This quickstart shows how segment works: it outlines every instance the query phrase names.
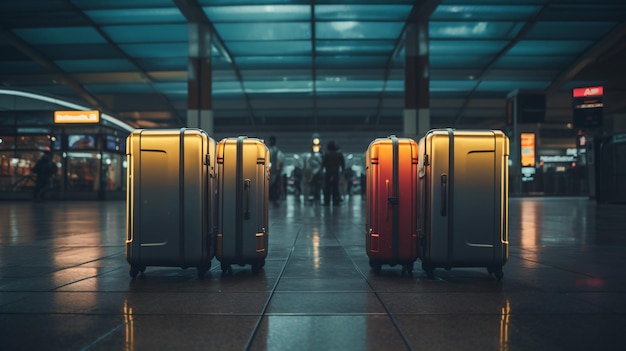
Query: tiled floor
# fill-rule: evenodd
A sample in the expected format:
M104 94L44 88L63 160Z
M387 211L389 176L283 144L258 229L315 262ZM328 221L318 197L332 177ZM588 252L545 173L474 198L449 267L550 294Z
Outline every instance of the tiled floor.
M485 269L435 270L436 279L426 279L417 261L413 277L401 276L401 268L385 266L378 276L370 270L364 247L364 203L358 195L338 207L310 206L290 197L277 208L270 208L270 251L265 267L258 276L251 274L249 267L233 266L233 276L222 276L218 261L204 279L197 278L195 269L148 267L144 275L132 281L124 254L125 212L124 202L0 202L0 350L8 350L413 350L623 350L626 343L626 205L598 205L584 198L514 198L510 200L510 254L501 283L488 275Z

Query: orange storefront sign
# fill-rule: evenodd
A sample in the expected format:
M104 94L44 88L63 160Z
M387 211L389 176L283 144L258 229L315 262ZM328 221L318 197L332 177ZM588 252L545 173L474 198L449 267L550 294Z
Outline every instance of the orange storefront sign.
M521 167L535 167L535 133L521 133L520 137L521 141Z
M54 116L54 123L100 123L100 111L96 110L89 110L87 111L55 111Z

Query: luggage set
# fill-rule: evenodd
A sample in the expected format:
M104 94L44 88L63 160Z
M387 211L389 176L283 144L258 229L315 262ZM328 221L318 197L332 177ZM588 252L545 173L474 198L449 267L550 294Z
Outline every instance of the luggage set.
M436 268L471 267L484 267L499 280L503 278L503 267L508 257L508 169L509 139L499 130L475 130L432 129L418 143L409 138L398 138L394 136L374 140L368 148L366 158L367 191L366 196L366 248L372 270L379 274L382 265L402 265L402 274L412 274L414 262L420 258L424 272L432 279Z
M130 265L130 274L133 279L148 266L196 267L200 278L210 269L213 256L219 260L223 274L232 272L231 264L251 265L253 272L258 272L264 265L267 254L268 228L269 150L260 139L243 137L227 138L217 143L201 129L183 128L179 130L135 130L127 139L127 219L126 258Z

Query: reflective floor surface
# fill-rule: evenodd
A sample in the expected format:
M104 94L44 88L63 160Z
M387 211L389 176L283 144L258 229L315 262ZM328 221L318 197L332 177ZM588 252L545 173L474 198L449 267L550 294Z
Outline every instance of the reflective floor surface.
M132 281L124 251L125 229L125 202L0 202L0 350L413 350L623 350L626 343L626 205L599 205L585 198L515 198L510 200L510 256L500 283L481 269L435 270L435 279L427 279L417 262L412 276L401 276L401 266L384 266L379 276L370 270L364 247L364 201L357 195L337 207L311 206L292 197L270 210L270 250L264 269L254 276L248 267L233 266L233 276L223 276L216 259L206 277L200 280L195 269L148 267L144 275Z

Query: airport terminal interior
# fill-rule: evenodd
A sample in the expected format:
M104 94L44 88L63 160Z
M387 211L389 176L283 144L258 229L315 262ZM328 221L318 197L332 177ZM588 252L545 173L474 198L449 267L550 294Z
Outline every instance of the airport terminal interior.
M623 350L626 324L626 44L626 2L619 0L27 0L0 2L0 350ZM133 279L126 257L128 173L127 136L135 130L199 128L216 140L243 135L267 141L273 135L285 156L282 198L269 206L268 255L262 270L253 273L250 265L232 265L232 274L223 274L217 258L202 278L191 268L150 266ZM417 258L409 275L400 265L372 269L366 250L366 151L373 140L393 135L418 140L431 129L501 130L510 142L508 175L508 257L500 280L484 267L437 268L431 277ZM341 180L342 203L329 207L311 199L302 178L311 157L326 153L330 141L337 143L348 167ZM56 169L42 199L33 202L37 179L32 170L38 159L49 152Z

